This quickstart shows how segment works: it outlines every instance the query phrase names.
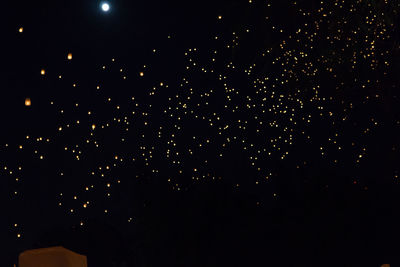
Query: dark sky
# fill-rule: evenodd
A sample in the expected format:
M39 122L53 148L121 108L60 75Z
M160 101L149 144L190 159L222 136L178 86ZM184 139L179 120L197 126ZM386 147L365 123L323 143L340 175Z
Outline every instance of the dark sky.
M384 263L395 263L398 249L400 146L399 85L400 57L399 4L394 1L215 1L115 1L109 1L110 11L102 12L99 1L9 1L3 11L2 44L2 70L0 151L1 203L0 238L6 266L16 265L19 252L29 249L60 245L88 256L89 266L275 266L331 266L339 258L341 266L377 266Z

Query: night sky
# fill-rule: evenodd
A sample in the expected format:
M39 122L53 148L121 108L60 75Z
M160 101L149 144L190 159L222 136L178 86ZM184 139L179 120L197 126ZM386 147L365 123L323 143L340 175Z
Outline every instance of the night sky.
M88 256L88 267L121 266L368 266L400 262L400 111L400 2L388 0L316 0L136 1L121 0L99 1L13 1L6 2L2 12L1 42L2 46L0 159L1 197L0 234L2 267L16 265L18 256L23 250L59 245ZM109 10L102 9L104 3L108 4Z

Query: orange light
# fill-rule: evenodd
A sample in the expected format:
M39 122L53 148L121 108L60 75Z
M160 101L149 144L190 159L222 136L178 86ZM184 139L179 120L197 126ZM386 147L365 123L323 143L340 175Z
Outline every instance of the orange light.
M19 30L20 33L24 32L23 31L23 27L20 27Z
M68 57L67 55L68 60L72 60L72 53L68 53Z
M30 98L26 98L25 101L25 106L31 106L31 99Z
M138 74L142 77L145 75L143 74L145 73L141 72Z
M41 75L45 75L45 70L43 68L41 71Z

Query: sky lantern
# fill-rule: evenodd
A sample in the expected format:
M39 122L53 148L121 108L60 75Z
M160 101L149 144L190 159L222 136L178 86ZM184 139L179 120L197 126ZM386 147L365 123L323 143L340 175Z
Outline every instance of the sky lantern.
M69 59L67 60L72 60L72 53L68 53L67 58Z
M25 101L25 106L31 106L31 99L30 98L26 98Z
M144 76L144 72L140 72L139 74L142 78Z
M43 69L41 69L41 75L45 75L45 70Z
M23 27L20 27L19 30L20 33L24 32L23 31Z

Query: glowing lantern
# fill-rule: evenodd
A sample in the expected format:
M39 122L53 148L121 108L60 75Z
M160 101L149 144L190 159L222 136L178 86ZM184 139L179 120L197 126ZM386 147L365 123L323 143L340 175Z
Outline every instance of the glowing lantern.
M92 126L92 130L94 130L96 127L94 123Z
M19 30L20 33L24 32L23 31L23 27L20 27Z
M45 70L43 68L41 71L41 75L45 75Z
M68 60L72 60L72 53L68 53L68 57L67 55Z
M138 74L142 77L145 75L143 74L145 73L141 72Z
M26 98L25 101L25 106L31 106L31 99L30 98Z

